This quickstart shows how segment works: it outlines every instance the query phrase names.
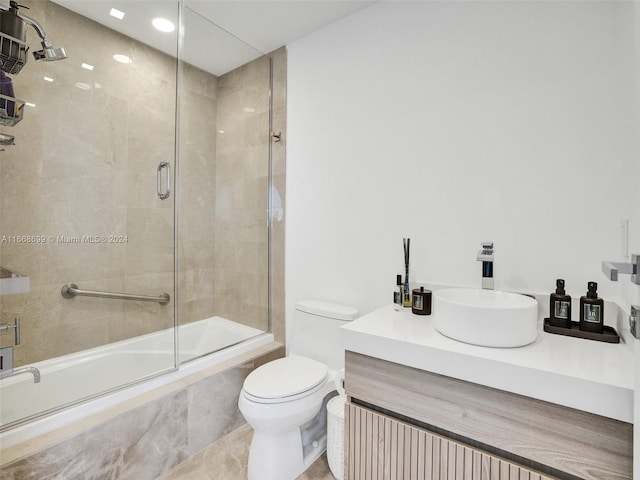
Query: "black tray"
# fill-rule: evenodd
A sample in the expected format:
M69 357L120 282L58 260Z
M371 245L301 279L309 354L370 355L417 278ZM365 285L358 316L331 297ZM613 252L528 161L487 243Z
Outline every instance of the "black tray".
M571 322L571 327L565 327L551 326L549 318L544 318L544 331L549 333L562 335L610 343L620 343L620 337L614 328L605 325L602 333L598 333L580 330L579 327L579 322Z

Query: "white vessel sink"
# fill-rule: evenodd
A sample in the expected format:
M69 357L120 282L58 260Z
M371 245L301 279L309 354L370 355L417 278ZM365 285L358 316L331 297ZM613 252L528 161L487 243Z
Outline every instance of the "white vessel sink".
M479 289L452 288L434 291L434 327L445 336L466 343L489 347L520 347L533 342L537 336L537 328L538 304L533 298L518 294L499 291Z

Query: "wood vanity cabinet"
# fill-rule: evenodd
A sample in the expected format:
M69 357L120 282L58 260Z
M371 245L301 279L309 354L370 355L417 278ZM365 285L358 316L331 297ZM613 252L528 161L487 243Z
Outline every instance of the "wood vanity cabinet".
M430 480L607 480L632 478L632 425L627 423L558 405L389 362L348 351L346 355L345 385L347 396L345 423L345 480L403 479Z

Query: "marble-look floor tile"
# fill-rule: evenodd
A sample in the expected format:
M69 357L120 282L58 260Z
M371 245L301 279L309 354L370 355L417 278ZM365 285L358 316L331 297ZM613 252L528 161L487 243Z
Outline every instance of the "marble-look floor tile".
M249 448L253 432L249 424L245 425L232 432L156 480L247 480L247 467ZM311 467L300 476L297 480L334 480L327 463L326 454L323 454Z
M299 476L297 480L335 480L331 473L327 458L326 451L322 456L315 461L303 474Z

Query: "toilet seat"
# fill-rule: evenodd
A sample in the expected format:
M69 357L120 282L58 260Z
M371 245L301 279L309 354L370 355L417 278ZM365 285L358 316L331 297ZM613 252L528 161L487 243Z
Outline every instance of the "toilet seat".
M296 356L290 356L267 363L250 373L244 381L243 394L247 399L259 403L279 403L292 401L312 394L321 388L325 384L328 377L328 367L322 363L306 357Z

